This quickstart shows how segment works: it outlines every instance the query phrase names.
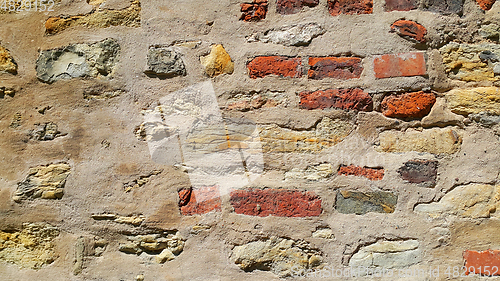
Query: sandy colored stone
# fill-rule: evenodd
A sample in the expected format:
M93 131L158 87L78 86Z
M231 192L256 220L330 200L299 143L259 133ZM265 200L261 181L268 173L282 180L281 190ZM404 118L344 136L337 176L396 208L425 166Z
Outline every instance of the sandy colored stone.
M256 33L250 36L247 40L249 42L254 42L259 41L265 43L270 43L279 44L287 46L305 46L310 44L313 39L325 33L326 30L316 23L307 23L305 24L297 24L289 26L285 26L278 28L268 30L263 33Z
M456 89L452 90L446 94L446 99L450 108L453 113L459 114L467 116L469 114L476 114L482 112L487 112L496 115L500 115L500 90L496 87L478 87L480 88L466 89Z
M309 166L304 170L298 168L294 168L291 170L285 173L285 180L291 180L304 179L308 180L313 181L323 180L328 178L333 175L332 165L327 163Z
M0 46L0 72L5 72L13 74L17 74L17 67L18 69L17 63L16 63L8 50L2 46Z
M317 230L312 234L313 239L314 238L329 239L333 239L335 238L332 230L328 228L322 228Z
M281 92L266 91L264 92L237 93L229 98L226 104L226 110L230 110L245 111L257 109L261 108L280 107L286 107L289 102L289 98L285 94Z
M70 173L71 167L65 163L60 163L58 164L53 164L31 168L26 179L18 184L18 187L13 197L14 201L18 202L25 199L41 197L49 199L62 198L62 189L66 183L66 179Z
M200 57L201 64L205 67L205 72L208 76L213 77L222 74L232 74L234 70L234 64L231 59L229 55L221 44L216 44L211 47L211 51L209 55Z
M459 150L462 141L460 135L452 129L445 129L434 128L421 131L409 130L405 132L395 131L386 131L381 133L379 137L380 144L376 149L382 152L407 152L411 151L424 152L435 154L452 154Z
M442 98L437 98L435 103L432 108L429 114L422 119L422 126L427 127L441 126L452 125L460 125L464 119L464 117L460 115L454 114L449 108L446 102L446 99Z
M349 261L349 265L352 267L359 267L361 266L371 268L383 268L387 269L396 268L404 268L420 262L421 260L421 252L419 249L419 242L416 240L404 240L402 241L381 241L361 248L358 252L353 255Z

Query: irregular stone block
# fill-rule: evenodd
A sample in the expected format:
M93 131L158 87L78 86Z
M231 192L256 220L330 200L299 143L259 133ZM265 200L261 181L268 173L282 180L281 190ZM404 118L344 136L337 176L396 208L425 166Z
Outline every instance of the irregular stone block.
M427 10L433 12L444 14L457 14L461 15L463 10L464 0L426 0L424 1L423 2L424 6L424 10Z
M242 16L241 14L240 20L247 21L259 21L265 19L267 13L268 5L267 0L255 0L251 3L244 3L240 4L241 8Z
M227 74L232 74L234 70L234 64L231 59L231 58L222 45L216 44L211 47L211 51L209 55L200 57L201 64L204 66L206 74L211 77L226 73Z
M0 99L2 99L6 96L5 95L12 97L14 97L16 90L14 88L8 87L0 86Z
M18 68L17 64L13 58L8 50L2 46L0 46L0 72L4 72L13 74L17 74L17 70Z
M328 0L328 4L329 12L332 16L337 16L341 14L351 15L366 14L371 14L373 11L373 0Z
M342 191L338 191L336 198L335 208L339 213L363 215L370 212L385 213L393 213L396 207L398 196L388 192L362 192Z
M499 40L500 32L500 27L496 24L492 23L487 25L482 25L478 32L480 36L481 36L484 38L491 39L497 41Z
M301 11L303 7L307 6L310 7L314 7L318 5L319 4L319 0L277 0L276 7L276 12L280 14L284 14L284 15L297 13Z
M385 0L385 11L389 12L390 11L409 11L417 8L417 5L416 0Z
M336 119L333 120L325 116L316 126L317 127L310 130L293 130L279 127L276 125L269 125L260 127L259 130L260 138L263 152L319 152L326 148L333 146L345 139L352 131L355 127L349 122Z
M309 60L310 69L308 71L308 78L318 80L326 78L332 78L346 80L360 77L363 70L361 58L349 57L310 57Z
M36 198L41 197L45 199L52 199L61 198L63 195L63 189L70 172L71 167L65 163L61 163L57 164L51 164L44 166L38 166L30 169L25 180L19 183L16 191L12 199L17 202L30 198Z
M298 78L302 77L302 61L300 57L293 58L281 56L260 56L251 60L247 65L248 71L250 78L262 78L269 75L277 75L283 77L287 77Z
M373 100L369 94L358 88L351 89L327 89L329 90L311 92L309 91L299 93L300 101L299 107L305 109L317 109L334 108L363 111L371 111L373 108Z
M388 117L399 118L421 118L427 115L431 110L436 100L435 94L430 93L421 92L406 93L398 96L385 96L381 104L381 110L384 115Z
M46 123L40 124L38 123L34 125L38 126L35 128L37 129L31 130L29 134L30 138L37 140L42 141L52 140L61 135L61 133L58 129L57 124L56 124L52 122L48 122Z
M478 114L482 112L486 112L495 115L500 115L500 90L496 87L478 87L480 88L466 89L454 89L447 93L445 97L452 112L458 114L464 115L466 116L470 114Z
M66 18L60 17L52 17L48 19L45 24L45 33L51 35L61 32L71 27L80 26L84 26L88 28L104 28L112 26L140 27L140 13L141 9L139 1L133 1L129 7L121 10L95 9L88 14L84 15L71 16Z
M161 173L163 171L161 170L154 170L145 175L142 175L138 178L131 181L123 184L123 189L124 187L125 192L130 192L131 190L139 188L143 186L149 182L151 178L152 177Z
M496 276L500 275L500 272L496 269L500 268L500 250L493 250L489 249L485 251L478 251L468 250L464 251L463 256L465 263L465 274L468 275L472 274L471 276L483 275L484 276Z
M317 181L322 179L326 179L333 175L333 170L331 164L324 163L324 164L313 165L309 166L304 170L300 170L299 168L295 168L285 173L285 180L289 180L304 179L312 181Z
M339 168L338 175L347 175L362 176L367 178L371 180L382 180L384 176L384 169L382 168L370 168L351 165L349 166L342 166Z
M262 108L281 107L285 107L288 105L289 99L284 93L280 92L264 91L266 92L259 92L239 93L235 95L228 99L225 109L230 110L247 111Z
M429 114L422 119L422 126L427 127L433 127L438 126L443 127L449 125L462 125L464 118L463 116L452 113L447 104L445 98L437 98L436 101Z
M403 166L398 169L398 173L400 174L402 178L410 183L415 183L419 184L421 183L428 187L433 187L436 183L437 175L438 161L430 160L413 160L406 162Z
M277 189L251 189L249 190L235 190L230 193L230 201L236 213L245 215L265 217L267 216L290 217L305 217L318 216L322 213L321 200L314 192L303 192L295 190Z
M496 115L492 115L491 113L485 112L480 112L482 113L474 114L469 114L468 118L476 122L477 122L486 127L492 127L500 123L500 116Z
M255 241L239 246L234 247L231 257L232 261L245 271L262 270L272 272L280 277L288 277L294 274L302 274L309 269L313 269L321 265L321 252L313 248L304 241L296 241L282 238L273 237L264 241Z
M483 184L470 184L456 187L439 200L439 202L434 202L427 204L420 204L414 207L414 212L425 213L432 217L440 217L446 215L453 215L468 218L482 218L497 217L499 216L497 210L500 206L500 186L496 186Z
M183 215L187 215L204 214L213 211L221 211L221 203L220 192L218 186L208 186L206 187L185 189L178 191L179 197L179 204L180 210Z
M329 239L333 239L335 238L333 232L330 228L321 228L317 230L312 234L313 239L314 238Z
M420 52L414 52L410 53L390 54L375 56L374 61L374 66L375 76L377 79L395 77L420 76L426 75L426 64L424 54Z
M126 92L123 90L104 90L104 91L89 89L91 90L85 90L83 94L84 99L89 100L104 100L116 97Z
M120 216L115 214L92 214L91 217L95 220L110 220L119 223L132 225L137 226L141 225L144 220L145 220L145 216L141 215Z
M400 241L382 241L363 247L350 258L349 262L349 266L353 268L365 267L366 268L382 268L386 269L399 268L404 268L421 262L421 252L419 248L419 242L416 240L404 240Z
M409 130L405 132L385 131L379 135L380 145L377 149L378 151L387 152L407 152L411 151L424 152L435 154L452 154L458 151L461 145L462 141L461 137L453 129L443 129L434 128L430 129L424 130L422 132Z
M109 38L93 44L76 44L56 49L42 51L37 59L36 64L37 77L42 81L48 83L52 83L58 80L80 77L105 77L111 75L115 66L120 48L116 40Z
M479 5L482 10L490 10L495 2L497 1L495 0L476 0L477 4Z
M398 20L391 25L391 32L396 32L400 36L411 41L418 43L423 43L426 41L425 38L427 31L425 27L413 21L405 20Z
M327 31L318 24L316 23L306 23L304 24L298 24L276 28L268 30L263 33L256 33L250 36L247 40L249 42L255 42L259 41L265 43L269 43L280 44L286 46L306 46L310 44L313 39L325 33Z
M22 124L22 114L20 112L16 112L13 117L10 125L8 126L11 128L17 128L21 126Z
M181 236L179 232L166 231L147 235L127 236L128 241L125 243L120 243L119 247L119 251L128 254L134 254L139 255L144 252L149 255L152 255L157 263L163 263L174 259L183 251L185 243L185 239Z
M180 54L175 51L171 48L158 46L150 46L148 51L148 55L147 68L145 73L150 76L154 76L162 78L169 78L177 76L186 75L186 70Z

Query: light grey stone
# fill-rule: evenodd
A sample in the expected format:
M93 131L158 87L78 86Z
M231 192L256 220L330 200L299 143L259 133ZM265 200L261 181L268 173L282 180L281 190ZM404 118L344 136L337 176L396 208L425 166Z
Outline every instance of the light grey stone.
M147 75L160 77L161 78L168 78L182 75L186 75L186 71L185 66L182 60L181 55L172 49L167 47L151 46L148 51L148 60L147 64L148 66L145 72Z
M278 28L269 30L263 33L258 33L254 34L247 39L248 42L253 42L260 41L264 43L269 43L279 44L287 46L300 46L309 45L313 38L320 36L326 32L319 24L315 23L307 23L303 24L298 24L289 26L285 26Z

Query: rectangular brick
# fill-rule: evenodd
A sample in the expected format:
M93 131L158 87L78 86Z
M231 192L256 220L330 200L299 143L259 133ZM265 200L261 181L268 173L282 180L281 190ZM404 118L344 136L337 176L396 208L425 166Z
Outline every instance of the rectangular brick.
M349 57L312 57L308 59L310 68L308 72L308 78L317 80L325 78L332 78L345 80L348 79L359 78L363 70L361 63L361 58Z
M277 0L276 7L276 9L277 13L286 15L288 14L292 14L300 12L304 6L314 7L319 4L319 0Z
M259 21L263 19L265 19L267 13L268 5L267 0L255 0L251 3L244 3L240 4L241 8L242 16L241 14L240 20L247 21Z
M236 190L231 192L230 197L230 201L236 213L246 215L264 217L268 216L289 217L305 217L318 216L322 213L321 200L314 192L306 191L308 192L294 190L278 189L249 189L247 190Z
M261 78L270 75L277 75L283 77L288 77L297 78L302 77L302 59L298 57L271 56L260 56L251 60L247 65L250 77L254 79L257 78Z
M416 1L417 0L385 0L385 11L409 11L417 8Z
M342 14L352 15L363 14L371 14L373 11L373 0L328 0L328 4L329 12L332 16L336 16Z
M466 250L463 254L465 261L465 270L467 275L471 274L476 275L480 274L490 276L494 275L496 276L500 275L500 250L488 250L480 252L476 251Z
M371 168L351 165L349 166L341 166L339 169L338 174L341 175L347 175L362 176L367 178L371 180L381 180L384 176L384 169L382 168Z
M181 214L186 215L204 214L213 211L221 211L221 203L219 187L216 185L214 186L208 186L197 188L182 189L178 192L179 198L179 205L181 212Z
M426 75L426 64L424 54L421 52L414 52L410 53L390 54L375 56L374 61L374 65L375 77L379 79L384 78L397 77L420 76Z
M373 100L369 94L358 88L352 89L330 89L323 91L322 90L313 92L307 91L299 93L300 101L300 108L305 109L317 109L334 108L364 111L371 111L373 108Z

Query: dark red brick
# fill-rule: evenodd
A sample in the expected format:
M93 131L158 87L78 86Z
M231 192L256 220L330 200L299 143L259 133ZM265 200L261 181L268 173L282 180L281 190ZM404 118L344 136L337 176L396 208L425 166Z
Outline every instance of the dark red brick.
M417 0L385 0L385 11L409 11L417 8L416 1Z
M277 13L286 15L288 14L292 14L297 13L301 11L303 7L307 6L310 7L314 7L318 5L319 4L319 0L277 0L277 5L276 9Z
M497 1L495 0L476 0L481 9L486 10L490 10L495 2Z
M363 111L371 111L373 108L373 100L369 94L358 88L351 89L330 89L323 91L317 91L313 92L307 91L299 94L300 100L299 108L306 109L317 109L334 108Z
M264 77L268 75L276 75L284 77L288 77L297 78L302 76L302 62L301 58L294 58L279 56L261 56L255 58L247 64L248 71L251 78L260 78Z
M398 169L398 173L400 174L403 179L411 183L416 183L418 184L423 183L431 187L435 186L437 177L438 161L432 160L411 160L407 162L403 166Z
M336 16L342 14L352 15L361 14L371 14L373 11L373 0L328 0L328 4L329 12L332 16Z
M206 186L206 187L183 189L178 192L179 198L179 205L181 212L181 214L185 215L204 214L213 211L221 211L221 203L220 194L218 186Z
M236 213L240 214L263 217L267 216L290 217L303 217L318 216L322 213L321 200L314 192L303 192L294 190L276 189L250 189L248 190L236 190L231 192L230 199L232 205Z
M253 3L244 3L240 4L241 8L242 16L241 14L240 20L247 21L258 21L264 19L265 19L267 13L268 3L267 5L267 0L254 0Z
M341 166L339 169L338 174L341 175L348 175L363 176L371 180L379 180L383 179L384 175L384 169L382 168L371 168L351 165L349 166Z
M400 36L407 39L421 43L423 43L426 41L424 37L428 33L425 27L413 21L405 20L398 20L391 25L391 32L396 32Z
M436 101L435 95L431 93L426 93L422 91L417 92L407 93L397 96L385 96L381 104L381 109L383 114L388 117L401 118L421 118L427 115Z
M384 78L394 77L415 76L421 76L426 75L426 67L424 54L420 52L414 52L410 53L390 54L375 56L374 65L375 77L379 79Z
M465 270L467 275L472 274L476 276L480 274L490 276L494 275L496 276L500 275L500 250L492 250L480 251L482 252L468 250L464 251L463 256L465 260Z
M308 77L311 79L317 79L317 80L325 78L346 79L359 78L363 70L361 62L361 58L349 57L310 57L309 62L310 68L308 72Z

